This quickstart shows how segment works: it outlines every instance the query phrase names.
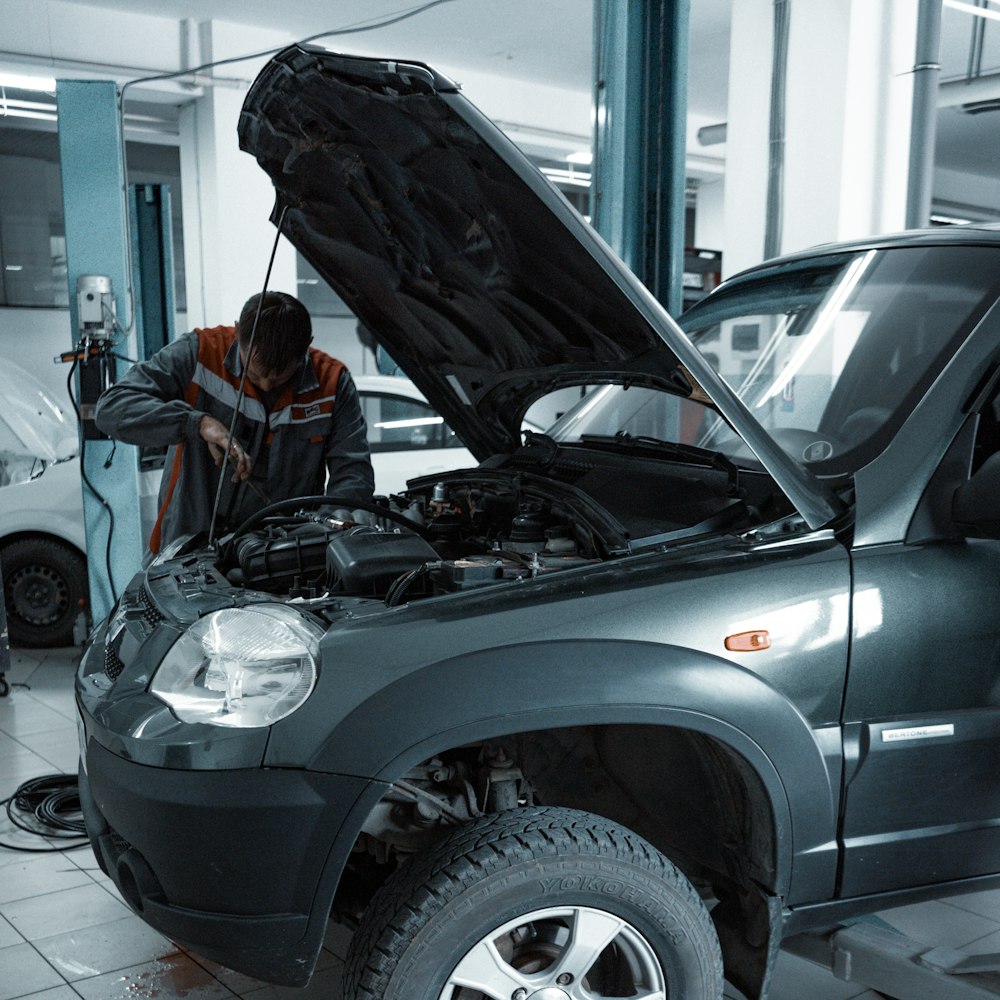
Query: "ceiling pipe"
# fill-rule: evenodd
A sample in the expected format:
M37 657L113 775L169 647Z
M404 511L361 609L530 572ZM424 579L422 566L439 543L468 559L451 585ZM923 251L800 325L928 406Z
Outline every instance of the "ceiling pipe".
M940 69L939 59L941 26L941 0L919 0L915 64L913 68L913 95L905 227L911 229L926 227L929 223L931 206L936 127L936 115Z
M247 89L252 81L248 79L189 73L183 71L163 71L129 65L56 57L36 57L0 49L0 63L16 64L59 71L82 72L101 78L130 79L144 78L154 74L178 74L176 78L159 82L184 87L222 87L234 89Z

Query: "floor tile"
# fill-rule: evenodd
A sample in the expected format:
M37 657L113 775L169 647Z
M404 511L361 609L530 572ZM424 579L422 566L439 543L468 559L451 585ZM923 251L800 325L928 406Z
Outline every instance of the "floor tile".
M240 997L267 987L269 984L250 976L228 968L195 953L186 953L189 958L201 967L211 976L230 990Z
M2 725L0 725L0 758L3 762L2 766L7 766L7 757L16 756L27 752L26 748L20 743L2 731Z
M80 1000L79 994L69 985L64 985L38 992L33 993L26 997L21 998L21 1000Z
M74 692L67 684L72 682L67 678L52 676L50 682L46 684L41 684L37 678L40 669L33 678L30 694L33 699L57 712L68 720L75 724L77 710Z
M33 943L40 953L70 982L102 975L143 963L154 962L179 953L179 948L132 914L122 919L37 940Z
M34 734L18 735L18 740L31 751L46 761L54 772L73 775L77 773L80 750L75 724L64 721L63 727L57 730Z
M2 917L0 917L0 949L7 948L17 944L25 943L25 939L15 930L11 924Z
M341 1000L343 967L339 965L316 972L306 987L300 988L269 985L259 989L241 994L248 1000Z
M957 949L999 928L979 915L955 907L938 900L895 908L881 912L876 915L899 932L921 943Z
M24 747L24 752L14 757L4 758L3 765L0 769L0 799L5 799L15 793L20 785L34 778L53 773L53 767L48 761ZM2 818L6 823L6 816Z
M107 974L74 982L73 987L84 1000L147 1000L180 997L190 1000L233 1000L233 993L185 955L176 954L167 957Z
M79 662L78 655L71 658L48 658L35 669L27 682L33 695L37 697L43 692L56 692L67 695L73 695L73 681Z
M354 932L348 927L342 924L330 921L324 938L323 947L342 960L346 959L347 954Z
M6 674L7 681L13 684L28 682L33 672L41 665L41 658L27 650L12 648L10 652L10 664Z
M54 730L64 730L67 725L67 716L34 698L30 694L15 688L9 696L0 700L0 730L13 738Z
M0 905L15 901L92 883L89 876L62 854L44 855L23 855L21 860L5 865L0 880Z
M0 1000L8 1000L64 984L64 980L48 962L30 945L25 943L6 948L0 950Z
M834 977L830 970L799 957L783 952L778 956L772 989L768 1000L853 1000L866 991L867 985L845 982Z
M92 849L88 845L81 850L67 853L66 858L84 872L94 881L102 883L110 881L99 865Z
M101 886L92 883L65 890L61 895L57 906L53 906L53 900L47 895L0 905L0 912L29 942L118 920L129 912L122 902L116 899Z
M191 958L234 992L241 996L263 989L271 984L228 968L193 952L186 952ZM314 973L314 978L321 973L334 968L343 967L343 959L324 946L318 957ZM336 998L331 996L330 1000L338 1000L339 993ZM331 923L331 927L339 926Z
M951 897L945 901L951 906L977 914L995 922L1000 931L1000 890L989 891Z

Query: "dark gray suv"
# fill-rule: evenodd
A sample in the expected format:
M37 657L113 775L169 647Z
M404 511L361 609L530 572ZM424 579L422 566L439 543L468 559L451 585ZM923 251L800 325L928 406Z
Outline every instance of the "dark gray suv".
M551 1000L719 998L724 976L751 997L764 997L781 937L910 900L996 886L1000 869L1000 353L1000 232L987 228L943 230L834 246L768 263L725 283L677 324L511 144L443 78L425 66L290 48L265 68L244 105L239 140L275 181L275 220L462 437L481 465L412 481L404 493L357 506L318 496L275 505L215 542L183 540L136 577L91 640L76 678L81 720L81 795L95 854L131 906L162 933L226 965L280 984L306 983L331 915L356 926L344 986L350 1000ZM546 434L520 433L525 412L555 399L565 412Z

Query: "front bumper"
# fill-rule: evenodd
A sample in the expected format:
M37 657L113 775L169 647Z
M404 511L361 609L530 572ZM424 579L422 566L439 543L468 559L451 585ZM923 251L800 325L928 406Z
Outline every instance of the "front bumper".
M304 985L312 973L325 933L337 872L326 871L331 848L344 819L369 782L359 778L287 769L196 771L150 767L117 757L91 738L80 775L80 797L88 832L97 860L129 904L144 920L170 939L232 969L281 985Z

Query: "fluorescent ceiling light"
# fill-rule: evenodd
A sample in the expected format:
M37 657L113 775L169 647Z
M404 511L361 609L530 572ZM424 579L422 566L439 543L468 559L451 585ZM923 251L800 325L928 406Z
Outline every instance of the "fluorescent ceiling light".
M380 422L375 422L375 428L384 429L394 429L411 428L443 424L445 419L441 416L427 417L404 419Z
M6 73L0 73L0 87L15 89L39 91L50 93L55 93L56 87L56 82L54 78L48 78Z
M964 12L976 16L993 19L1000 21L1000 11L977 6L964 0L943 0L943 6Z
M575 151L566 156L566 161L573 164L590 165L593 159L593 155L591 151Z

